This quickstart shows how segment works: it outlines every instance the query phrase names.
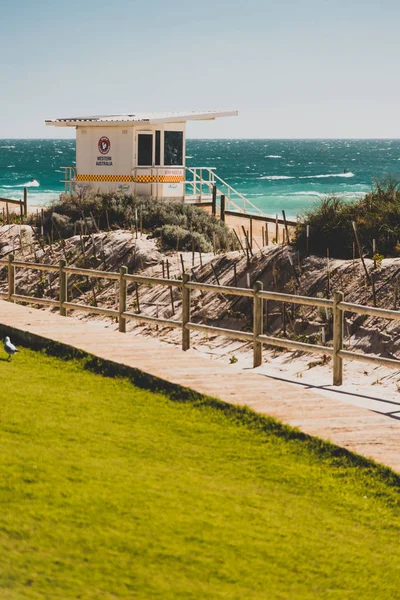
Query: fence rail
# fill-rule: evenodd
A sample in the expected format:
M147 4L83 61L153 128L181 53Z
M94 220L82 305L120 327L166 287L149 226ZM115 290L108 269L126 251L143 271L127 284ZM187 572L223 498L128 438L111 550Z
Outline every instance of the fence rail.
M10 216L9 213L9 205L14 206L19 206L21 219L27 216L27 189L25 186L23 194L23 200L18 200L0 197L0 210L2 204L5 204L5 208L6 209L2 208L3 216L3 222L9 223Z
M190 349L190 332L195 331L207 334L214 334L253 343L253 368L262 365L262 346L266 345L330 356L333 360L333 386L343 385L343 359L370 363L400 370L400 360L345 350L343 346L344 336L344 313L349 312L400 321L400 311L376 308L345 302L343 292L335 291L332 299L300 296L263 290L263 283L256 281L252 289L208 284L191 281L189 275L185 273L182 280L166 279L126 273L128 267L122 266L119 272L99 271L66 266L64 259L60 261L59 266L16 261L11 254L7 260L0 260L0 266L8 268L8 293L0 293L0 297L12 302L20 302L58 307L61 315L67 316L67 310L78 310L118 318L120 332L126 332L126 322L130 320L182 329L182 350ZM319 345L266 335L263 330L263 309L265 300L326 308L332 312L333 330L333 346ZM197 291L253 298L253 328L251 332L230 329L191 322L191 291ZM182 320L175 320L136 313L127 310L127 282L149 285L159 285L170 288L179 288L182 293ZM105 308L68 301L68 275L80 275L119 281L119 300L117 309ZM15 269L25 269L58 272L60 277L59 298L55 299L21 295L15 293Z

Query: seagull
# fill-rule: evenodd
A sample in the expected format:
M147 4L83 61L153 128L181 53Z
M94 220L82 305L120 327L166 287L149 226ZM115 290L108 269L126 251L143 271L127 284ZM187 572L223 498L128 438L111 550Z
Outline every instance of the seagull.
M9 337L7 336L4 341L4 349L7 354L8 354L8 360L11 360L11 356L18 352L18 351L14 344L12 344Z

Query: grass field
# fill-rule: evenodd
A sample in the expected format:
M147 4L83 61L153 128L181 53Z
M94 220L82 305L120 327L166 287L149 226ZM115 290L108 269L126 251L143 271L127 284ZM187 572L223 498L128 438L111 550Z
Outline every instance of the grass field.
M316 444L289 437L271 423L234 410L223 411L206 402L179 402L134 387L129 381L104 377L85 370L80 363L63 361L24 349L10 363L0 360L1 399L0 404L0 599L186 599L268 599L379 600L400 598L400 523L398 479L377 468L357 465L350 457L330 455Z

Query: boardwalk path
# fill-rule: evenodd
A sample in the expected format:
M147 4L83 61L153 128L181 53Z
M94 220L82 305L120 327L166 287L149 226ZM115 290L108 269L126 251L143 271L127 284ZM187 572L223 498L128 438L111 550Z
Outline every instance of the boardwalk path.
M400 422L365 409L328 398L308 389L300 390L293 384L279 381L251 371L238 370L234 365L225 365L196 355L195 351L183 352L178 348L163 344L156 340L130 334L122 334L99 323L85 323L73 318L65 317L0 300L0 322L2 329L12 335L12 329L33 334L80 349L96 356L132 367L174 384L179 384L204 394L216 397L228 403L248 406L257 412L270 415L311 435L317 436L389 466L400 473Z

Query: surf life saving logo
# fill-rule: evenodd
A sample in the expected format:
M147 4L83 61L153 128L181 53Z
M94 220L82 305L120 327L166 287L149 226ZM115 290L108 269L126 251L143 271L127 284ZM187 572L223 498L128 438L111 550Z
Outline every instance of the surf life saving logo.
M98 148L99 152L103 155L106 155L110 151L111 145L110 141L108 137L102 136L99 140L98 144Z

